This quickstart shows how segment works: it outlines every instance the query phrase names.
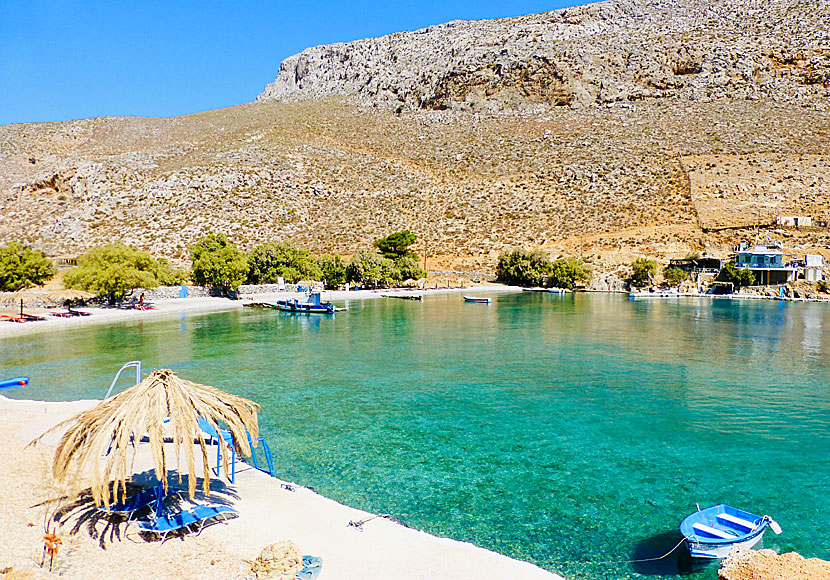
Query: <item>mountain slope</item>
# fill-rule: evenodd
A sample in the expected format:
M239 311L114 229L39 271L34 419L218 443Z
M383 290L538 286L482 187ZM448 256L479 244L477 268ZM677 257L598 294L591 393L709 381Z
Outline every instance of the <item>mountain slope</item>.
M823 75L817 46L827 39L827 3L786 1L768 4L727 2L713 13L712 2L609 2L524 18L443 25L465 30L467 44L485 55L504 45L509 59L520 59L512 43L529 34L515 32L505 44L503 31L537 30L549 25L550 44L593 66L611 43L632 45L626 68L610 67L614 75L639 70L634 53L646 51L656 23L663 23L665 38L686 37L693 20L699 37L709 34L722 43L716 50L691 36L685 42L701 52L700 73L677 69L684 88L659 89L656 98L631 97L634 84L623 101L604 102L600 91L584 105L556 106L557 99L536 97L539 78L522 74L492 76L498 88L485 99L461 98L455 87L439 99L422 87L471 85L466 95L488 93L473 75L433 76L443 53L435 52L417 75L429 81L406 88L407 78L379 56L372 68L396 81L401 102L361 88L347 98L321 95L348 91L351 77L362 74L356 58L323 60L342 80L316 84L318 76L304 76L286 104L275 99L170 119L109 118L0 126L0 243L19 239L57 255L75 255L98 243L118 238L176 260L186 260L189 245L210 231L224 231L245 248L268 241L291 240L316 252L350 253L393 231L409 227L421 236L416 251L430 255L430 268L485 271L492 269L499 252L516 246L539 247L584 257L609 273L636 254L664 258L696 250L719 251L745 233L739 229L772 222L777 214L829 217L830 87L803 79L808 71ZM790 28L786 39L814 42L780 66L767 84L745 79L741 94L734 78L718 89L699 88L699 77L718 75L710 55L731 54L741 63L752 37L735 37L729 26L754 30L770 20L769 12ZM442 28L438 29L308 50L302 55L352 53L373 43L394 46L398 59L421 60L413 38L439 36ZM830 245L826 232L798 232L802 247ZM591 94L613 85L602 77L591 84L582 68L579 83ZM463 58L472 71L481 67L468 48ZM280 76L300 62L300 54L284 62ZM663 60L662 44L647 58ZM632 83L642 83L643 75L631 73ZM703 27L699 14L713 14Z

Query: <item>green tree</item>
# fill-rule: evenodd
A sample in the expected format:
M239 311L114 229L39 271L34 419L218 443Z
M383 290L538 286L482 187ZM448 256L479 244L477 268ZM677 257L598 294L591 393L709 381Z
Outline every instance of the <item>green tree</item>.
M656 261L645 258L638 258L631 263L632 274L631 279L633 285L638 286L643 286L647 285L656 273L657 267Z
M50 260L40 252L17 242L10 242L7 246L0 248L0 291L17 291L28 287L41 285L53 277L57 270Z
M172 286L186 283L190 277L190 273L182 269L171 266L166 258L159 258L157 261L157 266L155 272L156 278L160 286Z
M551 265L548 255L539 249L531 251L523 249L515 249L508 252L502 253L499 258L496 269L497 279L508 284L523 286L540 286L549 273Z
M681 283L687 279L688 275L685 271L679 268L670 266L663 269L664 284L671 287L678 287Z
M581 259L570 257L564 257L556 260L549 266L549 281L551 285L561 288L573 289L578 286L584 286L590 282L592 275L591 269Z
M321 270L316 259L307 250L298 248L294 245L288 242L259 245L250 253L249 260L248 283L257 284L277 283L279 277L283 277L288 283L295 283L302 280L316 280L321 278Z
M418 258L417 254L409 250L409 247L413 245L417 239L417 235L408 230L403 230L375 240L374 245L385 258L393 260L404 257L410 257L417 262Z
M212 233L200 239L191 249L191 258L193 266L193 277L196 284L211 286L235 290L245 281L248 274L249 268L247 255L227 239L226 235Z
M744 286L750 286L755 284L755 276L751 270L744 268L738 269L732 262L728 262L723 266L716 279L717 281L730 282L737 288Z
M69 288L76 288L95 293L102 297L107 297L110 304L114 303L132 289L139 288L153 289L159 285L158 275L160 264L146 251L122 243L116 242L94 247L77 259L77 266L64 274L64 283Z
M359 248L354 254L347 268L346 273L348 281L356 283L362 286L371 286L375 287L387 284L393 280L395 269L393 261L373 252Z
M346 282L347 263L338 255L323 255L318 260L318 265L320 269L322 278L324 279L328 288L334 288Z
M416 280L424 277L428 274L426 271L418 266L417 260L410 256L401 256L393 260L394 269L393 280L400 282L410 279Z

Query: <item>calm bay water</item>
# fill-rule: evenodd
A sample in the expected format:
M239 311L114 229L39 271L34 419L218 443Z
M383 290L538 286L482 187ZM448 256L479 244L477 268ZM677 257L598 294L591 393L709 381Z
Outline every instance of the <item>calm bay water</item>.
M121 363L140 358L146 369L171 367L183 377L247 396L264 405L260 423L273 451L278 474L346 504L396 517L411 527L473 543L544 567L570 578L716 578L716 566L692 566L686 557L673 555L658 562L631 564L628 560L661 556L679 542L678 523L696 507L725 502L775 517L785 534L766 533L765 546L830 559L830 539L821 529L830 519L830 309L827 305L695 300L632 302L615 295L496 294L492 305L464 304L460 295L432 296L420 303L388 299L349 303L351 312L320 318L250 310L84 329L0 341L0 377L30 375L31 387L3 392L7 396L52 400L101 398Z

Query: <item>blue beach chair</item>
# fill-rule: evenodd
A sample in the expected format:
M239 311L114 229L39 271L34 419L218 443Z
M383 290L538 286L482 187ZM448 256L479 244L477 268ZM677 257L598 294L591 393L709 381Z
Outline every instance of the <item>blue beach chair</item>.
M102 505L99 509L109 513L132 517L137 512L156 503L165 498L162 483L154 487L145 489L133 495L126 498L122 501L112 504L108 507Z
M208 442L217 445L217 457L216 466L213 471L218 475L220 471L222 447L219 442L220 437L230 447L231 453L230 461L231 465L231 472L230 479L231 483L235 483L236 464L237 460L233 436L229 430L219 429L214 429L205 419L200 417L198 424L199 428L208 436ZM267 470L259 467L251 435L247 433L248 441L251 451L251 455L253 467L261 471L266 471L269 475L273 476L273 462L269 446L263 437L258 437L257 441L262 447L267 463Z
M198 535L206 527L214 523L224 522L239 515L231 507L219 504L198 504L191 508L166 514L156 512L153 517L146 520L138 520L138 527L141 532L159 535L162 543L167 539L169 534L176 531L186 529L193 531Z

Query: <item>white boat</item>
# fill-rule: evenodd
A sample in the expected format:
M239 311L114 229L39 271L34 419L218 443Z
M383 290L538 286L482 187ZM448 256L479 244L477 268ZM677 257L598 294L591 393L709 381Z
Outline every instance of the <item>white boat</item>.
M777 534L781 534L781 527L769 516L760 516L722 503L690 514L680 523L680 532L685 538L692 557L713 559L726 557L733 547L751 548L761 540L768 526Z
M487 297L481 297L467 296L463 296L465 302L470 303L482 303L489 304L491 303L491 299Z

